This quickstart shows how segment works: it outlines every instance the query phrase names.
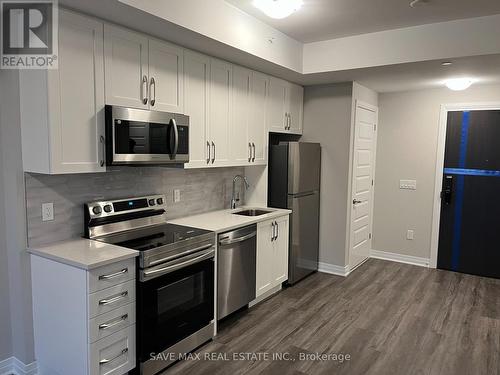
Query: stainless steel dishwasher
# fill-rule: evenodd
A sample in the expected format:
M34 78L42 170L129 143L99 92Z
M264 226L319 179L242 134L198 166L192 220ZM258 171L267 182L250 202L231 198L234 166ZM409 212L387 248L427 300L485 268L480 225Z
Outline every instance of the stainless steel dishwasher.
M256 237L257 226L253 225L228 232L219 235L218 240L218 279L217 318L221 319L241 308L246 305L255 298L256 292Z

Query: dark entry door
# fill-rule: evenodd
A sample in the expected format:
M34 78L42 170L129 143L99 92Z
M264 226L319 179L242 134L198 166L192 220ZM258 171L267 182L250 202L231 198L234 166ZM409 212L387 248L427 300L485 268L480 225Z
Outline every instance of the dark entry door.
M448 113L443 181L438 257L438 268L489 277L500 278L500 114L500 110L490 111L457 111Z

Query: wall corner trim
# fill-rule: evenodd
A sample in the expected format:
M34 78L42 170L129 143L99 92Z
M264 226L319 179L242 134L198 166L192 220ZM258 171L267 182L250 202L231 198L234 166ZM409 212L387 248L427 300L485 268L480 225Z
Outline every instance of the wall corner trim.
M11 357L4 360L0 361L0 375L37 375L37 365L36 361L29 364L25 364L20 360L15 357Z
M396 253L380 251L371 249L370 256L372 258L390 261L408 264L429 268L430 266L430 258L424 258L406 255Z
M344 266L341 266L322 262L318 262L318 271L324 273L345 277L349 275L350 271L348 265Z

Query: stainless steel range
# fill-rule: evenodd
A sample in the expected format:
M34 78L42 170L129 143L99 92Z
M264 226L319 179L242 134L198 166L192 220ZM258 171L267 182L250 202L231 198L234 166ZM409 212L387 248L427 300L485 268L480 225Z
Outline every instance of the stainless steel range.
M175 361L177 356L191 351L212 338L214 333L214 276L215 234L209 231L166 223L166 199L162 194L144 197L89 203L85 205L85 230L87 238L141 251L137 263L138 271L137 294L137 319L138 369L141 374L156 374Z

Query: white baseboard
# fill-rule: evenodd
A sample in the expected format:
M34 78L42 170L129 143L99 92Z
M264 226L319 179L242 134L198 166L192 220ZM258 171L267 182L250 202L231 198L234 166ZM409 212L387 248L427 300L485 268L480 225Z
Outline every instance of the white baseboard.
M318 271L324 273L326 273L344 277L348 276L350 272L348 264L347 266L342 266L321 262L319 262L318 267Z
M29 364L25 364L21 361L15 357L11 357L4 360L0 361L0 375L37 375L37 366L36 362L34 362Z
M408 264L425 267L429 267L430 263L430 259L400 254L375 250L371 250L371 258L373 258L391 261Z

